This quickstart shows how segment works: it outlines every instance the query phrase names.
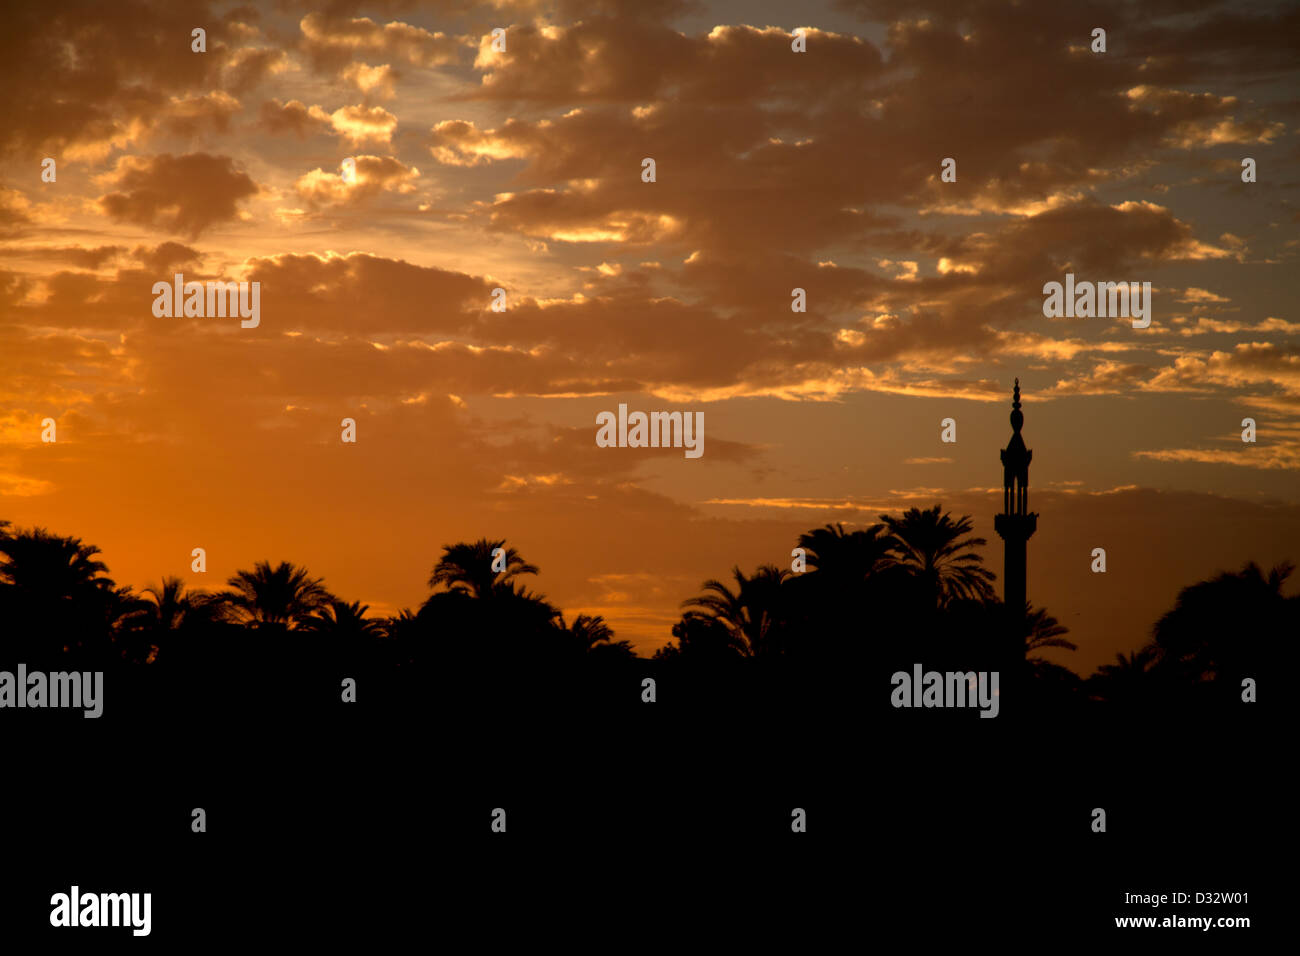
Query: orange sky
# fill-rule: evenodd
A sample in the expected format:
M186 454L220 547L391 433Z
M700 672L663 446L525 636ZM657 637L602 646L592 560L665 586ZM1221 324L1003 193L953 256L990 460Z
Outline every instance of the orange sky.
M1297 14L1293 5L1167 4L1163 19L1124 4L527 2L16 5L0 44L7 119L0 131L0 518L78 536L101 547L115 579L141 588L170 573L207 588L260 558L304 563L342 597L383 613L417 605L443 543L502 536L543 570L534 586L572 616L597 612L648 655L705 578L787 560L800 530L933 503L974 516L999 574L1002 548L993 531L1012 377L1021 377L1038 533L1029 543L1029 596L1069 626L1080 651L1057 658L1083 673L1139 643L1182 585L1243 562L1300 559L1300 316L1296 316ZM260 281L262 318L254 330L227 318L155 318L151 286L179 271L188 278ZM633 409L705 412L705 453L595 446L595 416L623 402ZM1151 281L1154 320L1044 318L1042 286L1070 272L1090 281ZM1107 548L1108 574L1089 572L1092 548ZM1096 25L1109 30L1105 55L1087 49ZM208 551L208 574L190 573L190 550ZM1244 416L1258 421L1258 443L1239 441ZM340 442L342 418L357 420L357 444ZM957 443L940 442L940 420L957 420ZM957 159L957 182L939 181L942 158ZM191 29L207 29L207 53L191 52ZM1256 159L1258 182L1241 182L1241 158ZM807 290L807 313L790 311L792 288ZM807 27L807 53L790 51L794 28ZM494 287L507 289L508 311L489 310ZM57 420L58 442L40 442L45 417ZM656 159L657 182L641 182L642 158ZM56 160L57 181L41 182L43 158ZM506 52L491 50L494 27L506 28Z

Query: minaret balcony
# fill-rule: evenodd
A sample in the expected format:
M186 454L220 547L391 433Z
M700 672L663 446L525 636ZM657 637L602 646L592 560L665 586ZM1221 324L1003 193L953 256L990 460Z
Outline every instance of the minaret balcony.
M994 516L995 531L1005 540L1026 540L1036 532L1038 513L1016 514L1001 513Z

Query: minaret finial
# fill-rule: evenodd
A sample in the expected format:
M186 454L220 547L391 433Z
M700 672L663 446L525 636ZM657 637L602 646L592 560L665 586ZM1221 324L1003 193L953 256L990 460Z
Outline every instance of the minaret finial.
M1017 376L1015 379L1015 383L1013 399L1013 408L1020 409L1020 395L1019 380Z
M1010 422L1013 428L1014 432L1019 433L1023 424L1023 415L1021 407L1019 381L1017 376L1015 380L1015 384L1013 400L1013 410L1010 416Z

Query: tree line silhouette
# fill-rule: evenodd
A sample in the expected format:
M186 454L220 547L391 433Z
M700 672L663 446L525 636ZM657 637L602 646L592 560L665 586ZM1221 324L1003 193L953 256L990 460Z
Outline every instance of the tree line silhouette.
M1174 606L1155 623L1148 643L1085 678L1041 655L1048 648L1075 650L1066 630L1043 608L1008 609L996 597L969 516L956 518L936 507L880 516L880 523L853 530L831 523L799 536L807 566L803 573L766 563L749 576L736 566L729 581L707 579L671 630L675 641L656 651L648 665L598 616L581 614L571 620L521 580L541 572L501 539L444 545L427 581L432 592L416 610L378 618L359 602L345 602L300 565L263 561L233 574L222 591L195 590L174 576L137 593L111 579L97 547L38 528L18 529L0 520L0 662L78 669L123 664L184 671L243 655L271 668L299 663L398 669L436 662L465 673L504 665L523 670L572 666L624 668L631 662L684 678L721 679L719 675L787 671L809 676L877 669L1000 670L1005 701L1018 696L1036 706L1101 703L1120 708L1239 698L1242 678L1259 678L1300 633L1300 598L1282 593L1293 566L1286 562L1266 572L1253 563L1182 589Z

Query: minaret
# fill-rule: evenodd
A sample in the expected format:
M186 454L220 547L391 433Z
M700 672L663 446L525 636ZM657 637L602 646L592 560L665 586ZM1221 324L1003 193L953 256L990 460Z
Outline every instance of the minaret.
M1021 432L1024 417L1021 409L1018 377L1015 381L1013 408L1010 417L1013 434L1007 448L1001 451L1001 460L1004 467L1004 511L995 517L995 529L1004 541L1004 557L1003 600L1008 609L1017 614L1022 613L1026 603L1026 543L1036 530L1037 514L1028 512L1028 469L1033 453L1026 448Z

